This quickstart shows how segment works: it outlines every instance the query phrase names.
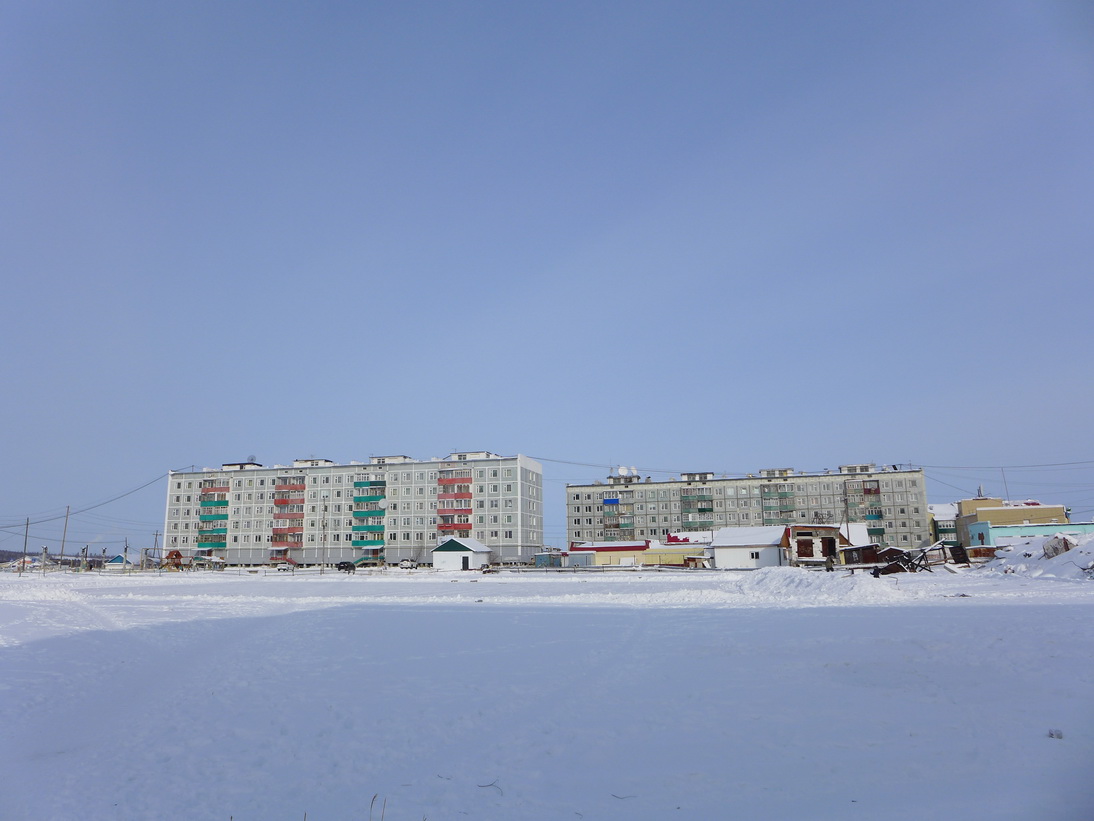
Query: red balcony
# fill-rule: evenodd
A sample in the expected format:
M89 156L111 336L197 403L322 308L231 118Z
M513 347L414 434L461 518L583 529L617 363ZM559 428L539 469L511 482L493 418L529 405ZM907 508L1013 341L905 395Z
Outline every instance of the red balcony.
M304 516L303 512L276 512L272 515L275 520L295 519L302 519Z
M218 493L228 493L230 489L229 486L223 486L221 487L204 487L200 489L201 496L202 495Z
M469 507L465 508L439 508L437 511L437 515L441 516L470 515L472 512L472 508Z
M277 491L300 491L305 490L305 484L283 484L281 485L275 485L274 490Z
M283 505L298 504L303 505L305 501L303 497L298 499L273 499L275 505Z
M289 527L275 527L272 531L274 536L292 534L300 534L304 531L302 526L293 526Z
M272 544L277 545L281 545L285 547L302 547L302 540L292 539L286 536L281 537L273 537Z
M470 485L472 481L471 477L442 477L438 479L438 485L457 485L461 484L466 485Z
M458 530L469 531L472 527L471 523L455 523L453 524L437 524L438 530L447 531L456 531Z
M468 499L472 499L472 493L468 492L452 492L450 493L438 493L437 496L438 500L445 500Z

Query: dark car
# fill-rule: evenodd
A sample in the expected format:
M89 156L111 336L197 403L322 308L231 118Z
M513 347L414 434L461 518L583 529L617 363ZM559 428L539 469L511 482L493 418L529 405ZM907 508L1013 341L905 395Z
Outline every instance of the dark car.
M339 571L343 571L349 573L355 573L356 569L356 565L351 561L341 561L336 564L336 569Z

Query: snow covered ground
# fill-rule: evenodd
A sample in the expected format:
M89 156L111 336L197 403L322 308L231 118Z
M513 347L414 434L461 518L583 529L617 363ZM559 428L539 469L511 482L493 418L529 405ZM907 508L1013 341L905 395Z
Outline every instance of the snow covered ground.
M1094 582L978 571L873 577L773 568L752 573L638 572L571 574L386 573L382 575L205 573L180 575L0 574L0 817L7 819L273 819L325 821L384 819L920 819L937 813L976 819L1091 819L1094 811Z

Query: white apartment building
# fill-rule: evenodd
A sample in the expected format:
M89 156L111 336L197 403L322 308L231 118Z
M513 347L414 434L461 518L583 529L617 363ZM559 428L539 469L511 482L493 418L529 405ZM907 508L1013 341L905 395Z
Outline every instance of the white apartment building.
M308 564L353 561L364 564L393 564L406 559L428 564L431 550L445 537L459 536L475 538L492 550L492 561L507 563L530 561L543 548L542 465L524 455L505 457L483 451L453 453L444 459L416 460L404 455L372 457L366 462L339 464L323 459L296 460L290 465L264 466L253 462L231 463L198 471L174 471L169 474L164 551L178 550L185 557L204 555L220 556L230 564L263 564L282 559Z
M655 481L624 468L604 481L567 486L567 542L626 540L661 537L684 531L708 531L722 527L819 524L866 523L870 540L889 546L910 547L929 543L931 538L924 473L920 469L865 464L840 466L838 472L805 473L787 469L764 470L744 477L717 477L712 473L683 473L677 480Z

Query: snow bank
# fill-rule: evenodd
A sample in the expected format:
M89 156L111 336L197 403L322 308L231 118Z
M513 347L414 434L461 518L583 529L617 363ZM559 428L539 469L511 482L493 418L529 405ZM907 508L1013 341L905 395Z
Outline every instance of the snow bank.
M996 549L996 558L985 565L985 570L1026 576L1068 580L1094 580L1094 534L1069 534L1062 532L1049 536L1036 536L1012 538Z

